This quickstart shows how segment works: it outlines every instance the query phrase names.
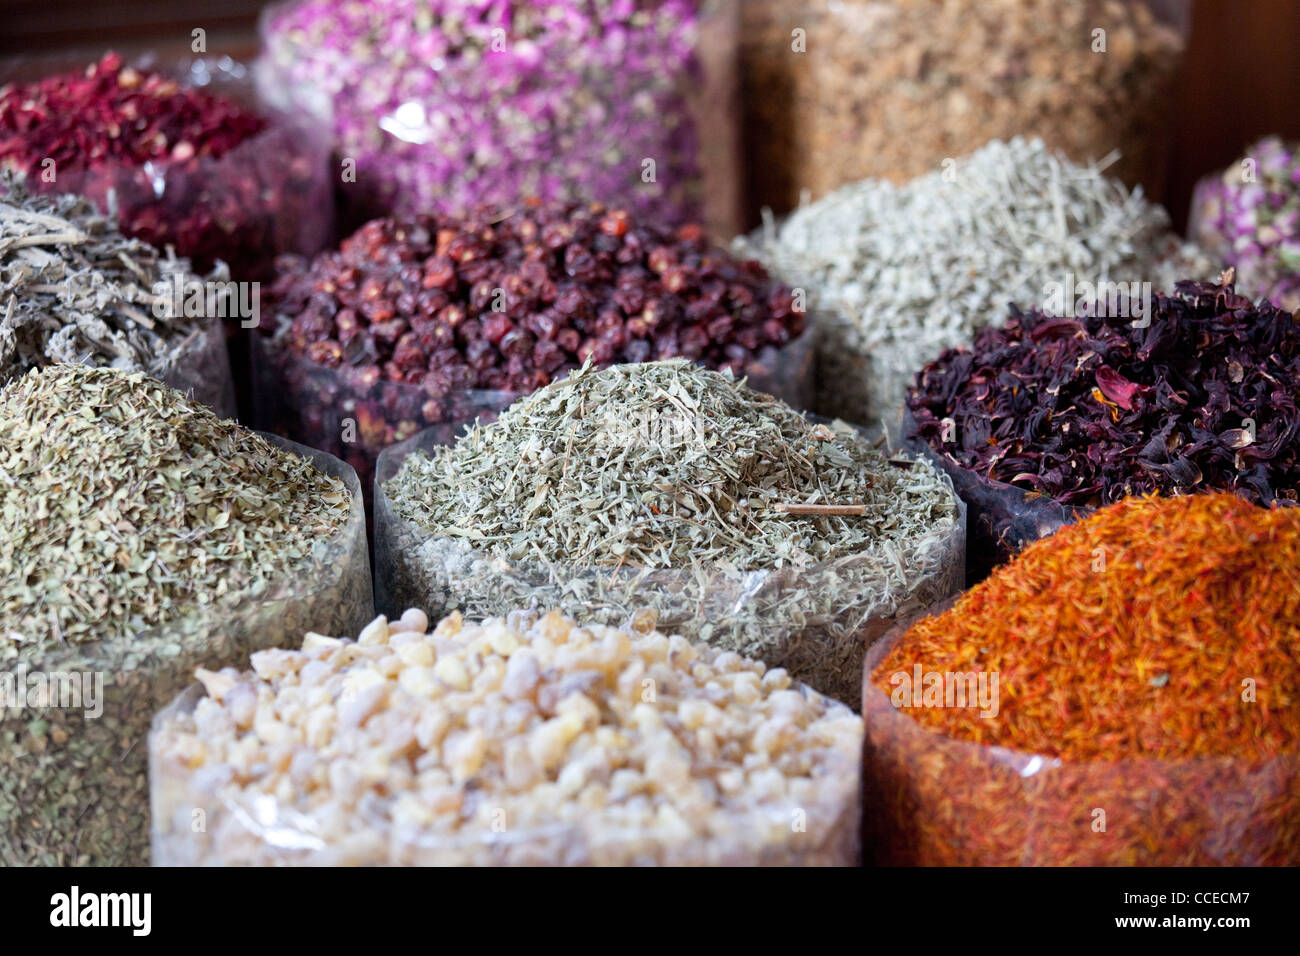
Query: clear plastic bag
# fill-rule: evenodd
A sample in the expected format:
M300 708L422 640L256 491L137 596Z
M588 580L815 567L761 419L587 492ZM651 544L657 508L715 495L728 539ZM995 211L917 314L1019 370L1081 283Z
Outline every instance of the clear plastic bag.
M591 866L856 866L859 860L860 804L856 761L827 771L828 784L815 806L776 810L751 819L736 817L732 837L682 839L680 834L664 830L607 829L570 822L506 833L478 832L461 838L437 840L376 821L358 822L357 832L348 841L330 844L320 838L315 820L266 796L230 795L221 778L192 772L175 761L161 758L154 742L164 725L190 713L204 695L202 686L194 685L155 718L151 735L149 780L153 826L152 857L154 866ZM807 840L765 844L760 836L778 817L783 824L801 810L808 821ZM202 830L193 825L197 818L204 820Z
M1227 866L1298 865L1300 849L1293 836L1300 826L1300 758L1293 754L1266 760L1220 757L1075 762L950 738L926 729L892 705L889 695L870 682L870 675L911 624L900 624L867 653L863 683L864 751L863 858L867 865L1022 866ZM952 605L951 600L929 612L937 615Z
M149 843L146 738L154 714L192 684L196 667L243 666L252 652L266 648L297 646L305 631L355 632L373 617L370 569L359 483L353 469L327 454L267 435L276 446L312 460L323 473L342 480L353 498L347 527L319 545L312 558L265 592L214 606L206 619L197 619L197 629L166 642L175 625L123 640L72 648L41 661L45 674L99 674L102 680L101 714L88 716L86 710L45 707L0 708L0 761L5 777L0 799L0 865L140 865L148 863Z
M866 176L903 182L994 140L1033 134L1078 161L1101 158L1116 149L1122 154L1112 173L1158 197L1163 187L1175 82L1185 49L1190 10L1189 0L1037 0L995 4L972 0L936 5L905 0L745 0L740 55L746 93L745 154L749 157L752 209L793 210L805 189L815 198Z
M866 649L901 616L934 603L961 588L965 571L966 508L954 493L955 519L895 548L878 547L799 571L790 569L752 570L716 567L695 575L679 569L554 567L507 561L476 549L463 539L438 536L398 516L382 488L409 454L447 444L435 429L386 449L377 464L374 506L376 605L381 613L400 613L405 607L423 607L434 617L458 610L470 619L499 615L513 608L551 608L600 623L622 626L642 607L657 611L658 629L722 647L785 669L797 680L852 707L860 700L861 663Z
M234 280L252 281L270 278L275 255L288 252L311 255L333 240L333 186L329 142L294 114L271 111L257 101L247 67L225 56L167 65L149 56L132 63L133 67L174 77L182 86L201 89L250 109L268 121L268 127L218 157L195 157L142 164L99 158L92 168L59 165L54 183L30 175L27 182L32 190L83 194L104 211L115 210L121 232L162 249L169 245L192 262L196 272L207 273L218 258L229 265ZM85 67L93 57L21 58L0 64L0 86L11 81L29 82Z
M405 1L360 8L319 0L313 3L283 3L265 10L260 25L263 55L256 66L258 87L269 101L309 116L330 130L339 156L355 163L355 176L341 191L351 222L393 212L465 213L481 205L512 206L522 196L629 204L637 214L656 214L673 224L701 220L719 235L735 234L740 221L736 54L737 0L694 0L658 5L657 15L596 38L586 35L586 7L540 28L526 21L542 17L548 3L514 4L514 11L467 12L464 24L419 26L431 11ZM392 41L373 25L380 19L403 37Z
M197 683L156 717L148 741L155 865L382 865L565 866L658 865L855 865L859 851L861 722L851 710L779 675L770 688L734 677L767 678L748 665L645 629L603 634L591 623L516 613L483 625L446 621L431 634L391 633L382 621L370 625L357 641L328 638L256 666L256 672L205 679L225 688L208 701ZM560 763L529 780L516 748L551 724L544 699L556 691L599 709L554 758ZM250 720L268 736L300 734L306 720L316 722L290 765L251 776L238 768L262 765L270 751L244 749L229 733L235 697L259 700ZM440 664L466 667L471 687L446 702L414 689L427 668L417 663L388 667L394 637L403 640L396 653L415 660L431 650ZM355 694L307 715L280 707L340 681L346 689L365 685L384 701L362 727L344 716ZM512 698L495 689L519 653L540 665L536 711L527 693ZM638 781L666 752L690 760L691 770L647 794ZM704 716L718 736L682 737L655 717L670 721L707 702ZM473 725L478 744L472 774L459 759L456 741ZM769 762L748 759L775 726L784 728ZM638 678L648 663L662 693L647 700ZM320 786L307 789L291 784L302 773L325 775ZM396 756L382 740L411 738L411 744ZM587 669L596 657L610 666L604 672ZM689 673L717 663L709 679ZM665 751L659 733L673 734ZM771 773L786 777L774 790ZM689 757L698 747L715 755ZM566 686L587 688L576 696Z
M1008 560L1028 544L1045 537L1091 513L1093 509L1066 506L1046 495L1032 493L1011 485L983 477L960 465L947 454L938 454L922 440L914 436L915 424L909 408L904 408L901 434L905 448L915 455L924 456L950 478L958 494L968 507L968 536L966 556L966 587L986 578L992 569Z

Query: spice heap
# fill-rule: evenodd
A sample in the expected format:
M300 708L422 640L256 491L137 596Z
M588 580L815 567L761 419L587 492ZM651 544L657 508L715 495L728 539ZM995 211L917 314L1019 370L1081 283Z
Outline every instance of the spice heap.
M1262 509L1230 494L1124 500L1030 547L942 614L915 623L872 668L863 703L867 732L867 824L884 863L973 865L1294 865L1299 862L1300 804L1295 795L1300 755L1300 676L1294 663L1300 651L1300 508ZM995 716L981 716L981 706L928 706L912 675L962 680L996 676Z
M223 413L232 411L230 376L222 336L210 320L169 314L157 317L158 293L196 280L184 259L164 258L144 242L126 239L84 199L70 195L53 197L31 196L20 179L0 173L0 385L30 369L57 362L73 362L148 372ZM213 281L225 280L224 268L211 276Z
M1048 283L1145 281L1162 290L1186 276L1207 278L1218 271L1192 247L1179 245L1163 210L1104 175L1100 165L1079 166L1046 149L1040 141L992 142L947 170L926 175L902 187L874 179L854 184L797 211L778 229L772 226L735 244L737 251L758 256L780 279L808 289L810 309L819 310L819 411L858 421L894 420L915 373L943 349L968 344L977 328L1004 323L1009 302L1025 305L1044 300Z
M1146 492L1185 493L1210 489L1231 490L1259 504L1300 498L1300 321L1289 313L1235 294L1230 278L1227 284L1180 282L1174 295L1154 295L1149 314L1135 320L1121 298L1117 317L1103 303L1091 314L1062 318L1035 309L1024 315L1016 309L1006 327L980 330L971 350L948 350L921 371L907 401L916 432L947 464L1075 506L1095 506Z
M682 356L751 376L756 384L797 401L806 396L812 358L804 343L782 350L804 333L805 315L794 310L793 294L753 262L740 261L710 243L697 225L668 230L614 208L533 204L506 215L480 213L465 219L429 216L371 221L334 250L313 259L284 258L263 322L280 326L275 343L263 343L266 406L276 409L270 428L341 454L362 472L381 448L428 425L448 423L448 439L480 410L499 411L517 394L532 391L582 364L642 361ZM356 420L361 442L340 442L339 414ZM498 397L475 395L467 389L514 393Z
M220 666L314 626L341 626L369 612L369 581L358 487L338 479L139 373L58 364L30 372L0 390L0 620L0 658L7 672L97 674L104 684L98 714L33 704L30 693L0 712L0 863L141 863L147 846L147 824L138 810L144 794L144 748L137 745L154 712L183 688L196 665Z
M653 211L676 223L701 217L707 196L701 178L709 171L707 199L726 225L735 225L734 145L727 142L734 77L728 52L734 52L733 5L695 0L554 0L484 4L475 0L391 0L362 4L341 0L307 0L279 7L264 20L260 85L267 98L314 114L330 124L338 153L356 161L355 188L377 214L390 211L464 214L483 204L508 204L527 194L550 200L632 201L639 215Z
M1144 0L994 0L947 0L942 4L909 0L822 0L793 4L786 0L744 0L740 53L745 96L745 150L758 203L786 212L806 189L816 198L864 176L906 180L938 168L945 159L966 153L990 139L1034 134L1078 161L1094 160L1117 148L1124 155L1115 172L1127 182L1158 189L1164 175L1166 135L1176 76L1185 44L1179 29ZM1180 10L1178 2L1161 8Z
M1300 311L1300 143L1285 144L1275 136L1254 143L1239 162L1227 168L1221 176L1208 178L1198 184L1189 221L1189 235L1211 252L1235 267L1240 288L1251 297L1262 296L1288 311Z
M85 194L103 211L115 210L122 232L160 248L171 245L206 271L220 258L241 278L258 278L275 254L288 249L315 248L313 232L328 225L328 183L323 180L325 153L300 136L281 130L227 98L197 87L238 86L244 68L197 61L184 83L174 77L125 65L119 55L111 53L84 69L29 82L0 84L0 166L25 173L32 190Z
M120 56L111 52L79 74L54 76L26 85L9 84L0 91L0 121L7 132L0 144L0 158L17 161L30 176L37 177L42 169L36 157L50 157L59 166L73 166L85 160L105 159L133 164L221 155L265 129L265 121L233 104L201 90L183 88L175 79L124 65Z
M1300 322L1290 314L1234 294L1229 272L1223 284L1180 282L1174 295L1156 295L1146 304L1126 298L1088 304L1075 318L1016 310L1007 326L979 331L972 351L949 350L922 370L908 399L907 429L912 440L930 448L971 508L970 569L981 573L1023 546L1099 505L1148 492L1175 494L1228 489L1259 504L1297 501L1300 481Z
M391 476L381 462L382 497L375 508L381 610L417 604L481 617L514 607L550 605L617 626L646 605L658 611L660 627L768 661L830 696L857 703L864 647L898 614L950 594L961 580L963 515L949 483L929 463L880 454L848 425L815 425L779 401L737 383L729 376L676 360L580 371L514 404L492 425L474 427L453 446L412 451Z
M207 696L189 693L160 716L150 740L157 861L162 864L471 865L852 865L856 863L862 723L849 709L793 683L784 671L646 628L623 631L599 625L579 626L557 613L523 614L467 625L454 613L428 634L425 613L408 610L399 621L374 620L354 641L308 634L301 651L267 650L253 655L251 673L198 671ZM199 832L190 824L196 807L205 810L207 826Z

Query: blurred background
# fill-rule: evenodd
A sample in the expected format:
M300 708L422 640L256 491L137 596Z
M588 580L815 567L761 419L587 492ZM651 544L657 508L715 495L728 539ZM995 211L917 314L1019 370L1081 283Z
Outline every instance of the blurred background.
M1231 163L1255 138L1272 133L1288 138L1300 138L1300 25L1300 0L1192 0L1191 33L1178 86L1165 182L1147 190L1167 207L1180 231L1184 226L1191 194L1197 178ZM112 47L127 55L152 50L181 57L189 52L191 30L205 28L209 53L250 60L257 51L256 22L265 3L258 0L170 0L166 4L144 0L0 0L4 29L0 33L0 55L9 57L83 51L90 55Z

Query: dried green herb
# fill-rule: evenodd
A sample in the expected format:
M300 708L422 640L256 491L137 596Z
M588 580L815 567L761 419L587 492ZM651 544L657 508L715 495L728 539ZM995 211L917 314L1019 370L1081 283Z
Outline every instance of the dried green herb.
M372 612L359 487L353 472L339 463L333 475L322 473L319 465L280 448L140 373L59 364L29 372L0 389L0 677L6 698L0 707L0 863L144 863L147 843L144 739L153 713L189 684L195 666L242 665L252 650L294 644L304 630L363 625ZM76 700L35 698L26 682L70 674L83 695Z
M550 606L618 625L647 605L658 612L660 625L785 667L815 688L855 704L860 675L852 674L878 621L950 588L950 573L962 569L962 511L948 481L926 462L886 458L850 426L814 424L781 402L720 374L677 360L580 371L511 406L493 425L472 428L456 445L410 454L383 487L376 518L382 611L417 605L436 613L458 608L471 617L502 613L515 606Z
M230 410L230 379L222 331L210 318L179 316L157 317L154 306L160 288L199 281L190 273L188 260L162 256L149 244L126 238L85 198L73 195L33 196L13 173L0 173L0 385L30 369L62 361L146 372L220 410ZM222 264L209 278L223 283L229 276Z

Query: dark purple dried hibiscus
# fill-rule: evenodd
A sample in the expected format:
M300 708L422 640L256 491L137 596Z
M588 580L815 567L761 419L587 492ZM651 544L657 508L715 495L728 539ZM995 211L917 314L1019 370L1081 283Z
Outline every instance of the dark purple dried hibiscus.
M1260 504L1297 501L1300 484L1300 319L1262 300L1258 305L1235 293L1230 272L1220 284L1180 281L1173 295L1154 295L1148 322L1111 314L1063 318L1015 309L1007 326L980 330L971 349L948 350L919 373L907 401L914 427L912 433L948 462L989 480L1044 494L1067 506L1094 507L1137 494L1230 490Z

